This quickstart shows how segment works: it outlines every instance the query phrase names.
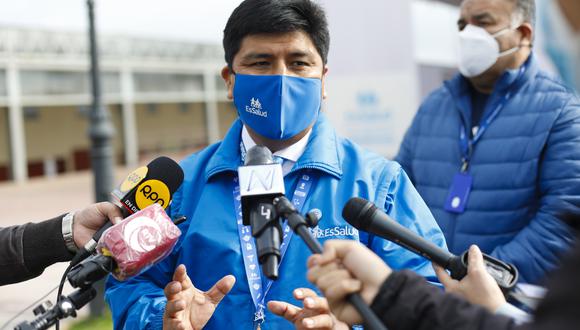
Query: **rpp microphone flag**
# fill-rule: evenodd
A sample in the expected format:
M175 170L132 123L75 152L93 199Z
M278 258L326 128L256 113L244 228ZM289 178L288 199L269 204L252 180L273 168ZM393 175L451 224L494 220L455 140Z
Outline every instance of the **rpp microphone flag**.
M128 175L119 186L114 189L111 194L114 200L121 208L124 218L155 203L166 209L170 205L173 195L183 182L184 174L182 169L173 159L163 156L153 159L147 166L141 167L135 170ZM112 226L112 222L107 222L94 234L92 238L75 256L70 263L74 265L87 257L95 251L96 245L104 231Z
M171 220L160 204L154 203L107 230L101 238L97 246L98 253L113 258L117 266L112 273L115 278L122 280L138 275L168 255L172 250L181 234L180 230Z
M141 167L130 173L122 183L117 187L111 193L114 198L123 208L126 216L143 209L155 202L164 208L168 207L171 201L173 193L177 190L183 181L184 173L180 166L173 160L167 157L162 156L153 160L146 166Z
M73 287L87 287L111 273L118 280L123 281L140 274L170 254L181 234L180 230L172 222L160 205L152 203L152 205L130 216L122 222L107 229L99 241L97 248L97 254L88 258L71 269L67 276L70 283Z

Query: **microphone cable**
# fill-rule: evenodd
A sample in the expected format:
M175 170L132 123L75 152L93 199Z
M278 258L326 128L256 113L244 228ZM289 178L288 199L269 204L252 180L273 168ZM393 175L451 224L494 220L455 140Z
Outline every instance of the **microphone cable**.
M57 307L60 302L64 285L65 284L68 273L74 264L71 261L63 273L58 288L56 303ZM57 319L55 325L55 329L58 330L60 329L60 319Z

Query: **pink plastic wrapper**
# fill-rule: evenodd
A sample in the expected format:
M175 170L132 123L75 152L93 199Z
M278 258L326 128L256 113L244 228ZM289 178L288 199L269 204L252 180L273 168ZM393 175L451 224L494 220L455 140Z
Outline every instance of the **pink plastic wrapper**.
M181 233L177 226L172 222L160 204L155 203L128 217L120 223L113 226L106 231L98 242L97 249L100 254L113 257L117 265L113 275L118 280L122 281L141 273L171 253Z

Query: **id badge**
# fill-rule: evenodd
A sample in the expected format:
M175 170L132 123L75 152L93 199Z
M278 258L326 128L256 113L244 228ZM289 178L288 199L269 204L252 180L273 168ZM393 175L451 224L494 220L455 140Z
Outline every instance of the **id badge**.
M446 211L454 213L462 213L464 212L472 185L472 176L467 173L460 172L454 176L444 208Z

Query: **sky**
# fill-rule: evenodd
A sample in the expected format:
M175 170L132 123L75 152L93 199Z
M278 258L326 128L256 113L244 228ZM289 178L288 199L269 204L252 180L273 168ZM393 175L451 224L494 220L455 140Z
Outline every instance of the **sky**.
M108 34L117 34L189 41L196 41L221 43L222 32L228 17L241 0L95 0L97 27L100 32ZM82 31L86 30L88 25L86 0L0 0L0 26L17 26L48 29Z

